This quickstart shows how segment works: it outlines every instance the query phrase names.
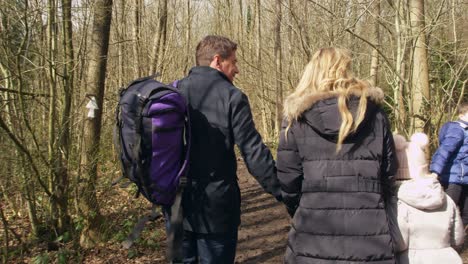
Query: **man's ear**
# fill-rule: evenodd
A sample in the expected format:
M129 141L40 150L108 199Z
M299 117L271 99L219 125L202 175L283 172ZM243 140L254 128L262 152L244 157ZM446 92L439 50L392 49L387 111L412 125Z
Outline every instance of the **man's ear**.
M217 54L213 56L213 60L211 61L210 66L211 67L215 69L220 70L221 55Z

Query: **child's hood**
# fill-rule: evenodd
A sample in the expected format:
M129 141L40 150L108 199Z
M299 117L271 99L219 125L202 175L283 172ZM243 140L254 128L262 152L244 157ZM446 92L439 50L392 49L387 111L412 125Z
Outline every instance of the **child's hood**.
M406 181L400 186L398 192L398 198L402 201L411 206L418 209L425 210L433 210L441 207L445 202L445 192L440 184L437 179L433 178L420 178Z

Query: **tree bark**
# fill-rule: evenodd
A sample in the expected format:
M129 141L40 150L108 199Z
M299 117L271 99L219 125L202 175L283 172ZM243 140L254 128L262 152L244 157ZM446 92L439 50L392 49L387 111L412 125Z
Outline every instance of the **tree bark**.
M270 130L268 124L267 104L266 100L267 96L267 90L265 86L263 77L262 52L262 44L261 11L261 0L256 0L256 13L257 31L256 52L258 72L258 80L261 94L260 97L261 110L261 114L263 129L263 136L268 143L270 137L269 136Z
M407 76L406 71L407 48L406 34L404 30L405 26L404 24L405 20L404 18L406 13L405 5L401 2L404 0L398 0L395 4L395 36L397 45L396 52L397 52L396 59L396 63L395 67L397 76L395 76L396 84L394 88L394 100L395 102L394 109L396 109L395 114L395 127L397 131L401 133L406 129L407 125L407 109L404 100L405 97L406 77Z
M413 35L413 46L414 50L413 54L412 81L412 94L413 104L412 123L416 131L424 131L427 133L429 123L426 111L426 106L430 99L429 88L429 78L427 56L427 49L425 31L425 21L424 0L410 0L410 10L411 27Z
M119 12L118 30L117 30L119 35L118 38L119 43L118 46L118 85L123 86L126 81L124 67L124 65L126 61L126 55L124 51L125 46L124 42L125 36L126 23L125 10L125 0L120 0L119 2L120 14Z
M167 21L168 15L167 4L168 4L167 0L163 0L159 2L160 6L160 14L158 22L158 31L155 35L153 47L152 58L152 62L150 68L150 74L155 74L162 64L161 60L162 60L165 51L165 47L167 38ZM160 74L164 74L161 71Z
M48 0L48 26L47 24L48 32L48 62L49 84L49 90L50 98L49 96L48 123L48 174L49 190L53 193L57 193L57 175L58 165L57 154L58 154L56 141L57 97L57 74L56 70L57 48L57 34L56 13L57 9L55 0ZM59 206L57 200L52 200L50 206L48 214L53 228L58 227L58 216L56 213Z
M369 81L373 86L377 86L378 84L378 76L379 58L378 49L380 49L380 41L379 22L378 20L380 17L381 10L380 5L380 1L376 1L373 5L373 12L374 19L372 31L372 41L374 44L375 48L372 49L371 62L370 73L370 77Z
M276 9L277 17L275 28L275 43L274 47L276 70L276 109L275 113L276 119L276 123L275 127L276 129L275 134L276 134L275 138L279 138L279 134L281 130L282 116L283 91L282 82L282 71L283 73L282 64L282 55L281 34L282 12L282 0L276 0L276 4L275 9Z
M105 87L105 80L111 20L112 14L112 0L96 0L94 14L93 30L91 38L90 61L88 71L87 96L95 96L98 108L95 113L95 118L86 118L84 133L84 146L82 152L82 180L80 183L80 192L81 198L79 204L81 213L84 220L84 226L80 238L80 245L85 248L89 248L101 240L100 228L102 219L99 206L96 195L97 168L101 130L103 99Z
M141 68L140 57L140 42L141 20L141 0L135 0L135 7L133 15L134 15L133 40L134 42L133 49L134 73L135 74L134 78L138 78L141 77L141 71L140 66Z
M186 0L186 10L187 20L186 39L186 52L185 56L186 58L186 62L184 66L183 75L186 75L188 70L190 66L190 59L191 57L193 52L190 51L191 33L191 28L192 22L190 8L190 0Z
M71 109L73 92L74 64L74 60L72 34L71 0L62 0L63 25L63 36L64 56L65 60L63 64L63 77L64 81L63 86L64 91L63 96L63 100L64 104L61 119L61 130L59 134L58 146L59 152L57 156L58 161L57 180L57 197L59 202L58 213L58 225L59 233L63 232L69 228L70 220L68 213L68 187L69 183L68 166L70 147L70 129Z

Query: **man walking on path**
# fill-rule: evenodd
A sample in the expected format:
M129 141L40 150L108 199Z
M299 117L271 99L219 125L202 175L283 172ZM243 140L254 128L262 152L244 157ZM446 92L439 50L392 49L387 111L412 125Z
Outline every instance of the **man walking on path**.
M265 145L254 124L248 98L243 92L233 85L234 78L238 72L236 53L237 44L224 36L206 36L196 47L196 67L192 68L187 76L178 82L178 87L189 103L191 122L191 142L189 176L190 182L184 192L182 203L184 215L183 263L234 263L240 220L240 192L236 172L237 168L234 144L238 146L249 171L267 192L281 200L279 183L276 176L275 163L270 151Z

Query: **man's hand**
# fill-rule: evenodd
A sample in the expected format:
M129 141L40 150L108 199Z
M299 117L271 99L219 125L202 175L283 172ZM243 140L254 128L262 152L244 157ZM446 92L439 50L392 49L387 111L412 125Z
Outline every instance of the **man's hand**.
M280 195L276 196L275 195L275 199L279 202L282 202L283 200L282 196Z

